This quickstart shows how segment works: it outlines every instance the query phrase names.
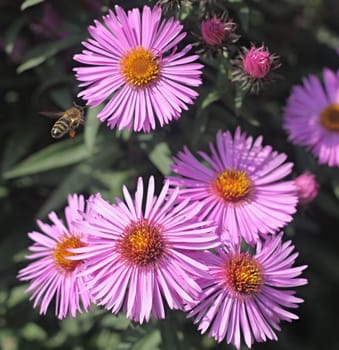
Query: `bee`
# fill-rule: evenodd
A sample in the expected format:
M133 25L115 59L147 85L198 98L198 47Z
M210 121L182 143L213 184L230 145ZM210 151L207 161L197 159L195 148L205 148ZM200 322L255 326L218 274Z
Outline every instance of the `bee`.
M40 112L40 114L51 118L59 118L54 124L51 130L51 135L53 139L58 139L62 137L68 133L71 139L75 138L76 133L75 129L76 130L79 126L84 124L84 111L82 107L74 103L73 102L73 106L68 109L64 111L56 112Z

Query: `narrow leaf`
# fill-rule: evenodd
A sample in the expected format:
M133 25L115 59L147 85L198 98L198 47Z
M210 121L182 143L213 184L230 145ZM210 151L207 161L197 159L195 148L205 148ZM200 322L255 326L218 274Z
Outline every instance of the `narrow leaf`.
M220 100L220 93L217 91L212 91L205 97L201 104L201 108L204 109L210 105L211 104L219 100Z
M42 2L44 2L44 0L25 0L21 5L21 9L22 11L30 7L38 4Z
M23 27L26 23L26 19L22 16L13 21L13 22L7 30L5 34L5 51L7 54L11 54L14 47L15 40L19 32Z
M148 153L148 156L150 160L163 175L167 175L170 174L170 165L172 162L171 156L171 152L167 143L165 142L161 142L157 144L156 144L152 151Z
M73 140L68 139L63 141L59 141L48 146L42 150L30 156L5 173L3 177L8 179L27 175L62 167L68 165L77 163L89 157L88 151L83 145L82 137L79 136Z
M98 130L100 123L99 118L98 120L97 115L101 109L102 106L96 106L98 107L90 108L88 109L85 120L85 124L84 137L85 145L90 154L93 152L96 140Z
M35 47L31 50L25 55L24 61L17 69L17 73L21 73L25 71L33 68L41 64L46 61L50 57L55 55L59 52L67 48L77 44L82 40L82 37L78 35L73 35L54 42L50 42L39 45Z
M86 164L80 164L73 169L60 183L57 187L43 204L36 215L37 218L42 218L46 217L49 212L58 208L66 202L68 194L73 193L79 193L83 192L86 187L91 180L91 168Z

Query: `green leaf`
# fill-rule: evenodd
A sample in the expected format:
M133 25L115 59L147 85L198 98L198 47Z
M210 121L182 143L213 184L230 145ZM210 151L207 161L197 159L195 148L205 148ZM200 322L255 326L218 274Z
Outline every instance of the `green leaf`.
M2 171L6 171L14 164L29 152L30 147L38 137L38 132L27 132L27 124L24 125L18 125L17 130L9 135L3 154L2 164L1 165Z
M25 159L10 170L4 173L4 178L9 179L41 172L77 163L89 157L88 151L84 146L82 137L79 136L73 140L68 139L64 141L59 141L50 145Z
M158 345L159 346L161 342L161 338L159 330L155 329L153 329L153 330L147 333L144 337L134 344L134 346L130 349L133 350L148 350L159 349ZM171 350L175 349L176 348L172 348Z
M72 99L72 92L70 88L68 87L55 87L49 91L49 95L51 99L58 106L62 109L65 110L71 107L73 102Z
M80 164L73 169L60 183L57 187L43 204L36 215L37 218L42 218L46 217L49 212L58 208L66 202L68 194L73 193L81 193L86 187L91 180L91 167L87 164Z
M166 319L158 321L162 342L161 341L162 346L162 350L170 350L174 349L179 350L183 350L187 348L186 346L181 346L183 345L181 341L179 339L177 331L178 326L178 322L177 321L174 317L173 313L169 312L167 315Z
M141 325L133 326L131 325L123 334L123 338L115 350L152 350L159 349L160 341L161 343L161 338L159 330L155 328L153 324L145 324L147 325L139 326Z
M6 303L9 308L13 307L23 301L27 299L28 297L25 293L25 291L28 286L29 285L21 285L14 287L11 291L8 299Z
M0 346L1 350L18 350L19 348L18 344L19 340L17 335L14 330L7 329L4 327L3 326L1 330L0 328Z
M36 324L32 322L28 323L27 323L21 331L21 335L24 336L22 337L28 340L37 340L41 341L47 339L47 334L45 330L43 328Z
M88 108L85 120L85 124L84 137L85 145L90 154L92 154L93 153L97 135L98 130L100 125L100 121L97 117L97 115L101 109L102 107L100 104L99 106L92 108Z
M19 32L23 27L26 24L27 20L22 16L13 21L13 22L7 30L5 36L5 51L8 55L9 54L11 53L14 47L14 43L17 36Z
M243 102L246 95L246 91L239 85L241 84L236 84L236 90L235 94L234 103L236 115L239 115L239 113L243 105Z
M9 194L10 193L8 188L3 186L0 186L0 199L2 199L8 196Z
M131 322L130 320L126 318L123 314L118 314L117 316L113 315L111 313L109 314L105 314L101 319L100 323L100 327L107 327L115 330L119 330L121 331L125 330L130 326Z
M22 11L30 7L38 4L44 2L44 0L25 0L21 5L21 9Z
M220 100L220 93L217 91L212 91L205 97L201 104L201 108L204 109L208 107L211 104L219 100Z
M328 29L327 27L323 26L319 26L317 30L316 31L316 37L319 42L335 50L337 50L339 46L339 36L334 32Z
M94 170L92 174L91 173L92 177L99 181L104 186L108 188L111 193L115 196L119 196L121 193L121 189L123 184L127 182L128 177L133 173L133 169L121 171L116 171L97 169L99 170Z
M245 31L247 32L248 31L249 23L250 11L249 7L245 6L240 9L240 11L239 15L241 24L244 30Z
M39 45L35 47L26 54L24 60L22 64L18 66L17 71L19 74L25 71L36 67L44 62L49 58L55 55L59 52L67 48L77 44L81 41L83 37L79 35L73 35L54 42L50 42Z
M156 144L154 148L148 154L148 156L150 160L160 172L164 175L169 175L171 171L170 166L171 163L172 165L171 153L170 149L167 143L165 142L161 142L157 144Z

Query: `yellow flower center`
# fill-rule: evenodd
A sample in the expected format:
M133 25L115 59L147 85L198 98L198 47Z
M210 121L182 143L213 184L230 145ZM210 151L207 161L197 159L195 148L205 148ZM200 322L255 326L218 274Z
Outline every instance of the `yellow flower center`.
M138 266L145 266L151 263L155 263L160 259L164 252L165 244L162 235L162 230L160 226L149 223L147 220L140 220L140 221L131 223L125 230L121 240L118 244L118 248L120 251L122 256L129 262Z
M224 200L232 202L237 202L245 198L250 194L252 187L252 181L247 175L245 171L236 170L232 169L230 170L225 170L216 178L214 182L214 186L218 193Z
M72 235L65 235L62 241L58 242L56 247L53 251L52 255L55 263L57 267L64 271L69 272L74 270L82 261L69 260L68 257L74 256L77 254L67 251L71 248L76 248L83 247L84 243L80 239L78 236Z
M320 114L320 122L326 129L330 131L339 132L339 104L334 103L329 105L322 110Z
M120 63L120 67L121 71L127 82L131 85L135 87L144 87L150 84L156 80L159 76L160 70L159 60L153 52L142 47L136 47L127 53L123 56Z
M225 270L227 283L232 289L235 293L245 295L252 295L258 292L264 283L261 264L257 261L247 253L240 253L230 257L229 261L227 262Z

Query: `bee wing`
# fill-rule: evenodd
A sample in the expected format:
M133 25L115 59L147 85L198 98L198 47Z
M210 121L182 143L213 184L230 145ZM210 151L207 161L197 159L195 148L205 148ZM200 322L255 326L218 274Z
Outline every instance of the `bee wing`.
M47 117L52 119L56 119L60 117L65 113L63 112L46 112L43 111L39 112L39 114Z

